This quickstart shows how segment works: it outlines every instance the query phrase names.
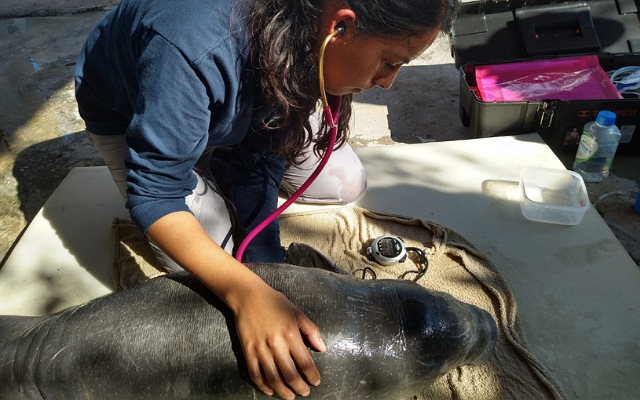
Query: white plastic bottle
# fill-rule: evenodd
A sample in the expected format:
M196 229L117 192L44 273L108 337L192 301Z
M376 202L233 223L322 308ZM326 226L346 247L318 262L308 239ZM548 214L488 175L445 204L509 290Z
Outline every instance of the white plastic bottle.
M609 175L610 168L621 136L621 132L615 124L616 116L612 111L600 111L597 115L596 120L586 124L583 130L573 166L573 170L581 175L585 182L600 182Z

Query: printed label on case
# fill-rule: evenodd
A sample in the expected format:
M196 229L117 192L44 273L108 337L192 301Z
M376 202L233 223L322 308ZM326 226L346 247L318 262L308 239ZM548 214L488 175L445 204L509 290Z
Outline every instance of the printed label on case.
M576 161L580 162L584 162L589 160L594 156L598 149L598 144L595 137L587 132L582 133L576 156Z

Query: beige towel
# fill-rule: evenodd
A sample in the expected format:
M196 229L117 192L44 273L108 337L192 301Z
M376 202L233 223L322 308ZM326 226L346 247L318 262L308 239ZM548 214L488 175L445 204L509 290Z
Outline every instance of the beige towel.
M116 291L132 287L149 279L167 273L159 266L155 255L147 240L141 233L134 223L130 221L117 218L113 220L112 228L114 236L112 278L113 283Z
M375 213L356 207L347 206L339 209L334 208L305 213L287 214L280 217L282 242L284 246L297 242L308 244L324 254L342 269L360 276L364 266L374 269L377 278L396 278L406 271L416 269L419 258L413 253L409 253L409 257L404 263L394 266L384 267L370 261L366 258L366 248L374 238L387 234L400 236L408 246L426 250L429 261L428 273L417 282L428 288L450 293L460 300L480 307L490 312L498 323L499 335L495 353L488 362L479 366L466 366L454 369L413 399L500 400L512 399L523 400L558 399L566 398L561 389L542 364L535 359L529 350L527 342L518 320L516 301L498 270L487 257L482 254L460 235L449 229L428 221L400 216ZM129 264L127 273L116 274L121 282L138 282L145 273L134 266L139 260L120 262L116 270ZM128 231L133 227L129 224L116 221L115 228L116 236L119 230ZM116 242L116 247L122 254L127 246ZM146 265L145 270L154 273L155 269ZM134 278L124 278L125 274Z
M499 338L494 356L484 365L457 368L441 378L415 399L516 399L521 400L560 399L565 397L560 388L541 363L536 360L528 349L527 341L518 321L516 301L496 267L466 240L454 231L431 222L412 218L374 213L357 207L343 207L338 210L334 209L307 213L284 215L280 217L282 242L286 246L293 242L303 242L317 249L343 269L358 274L364 265L374 269L378 278L396 278L406 271L417 269L419 258L413 253L409 253L409 259L403 263L388 267L384 267L368 260L366 256L366 248L374 238L385 234L396 235L402 238L408 246L426 250L429 261L427 273L417 282L425 287L450 293L460 300L485 309L493 315L499 327Z

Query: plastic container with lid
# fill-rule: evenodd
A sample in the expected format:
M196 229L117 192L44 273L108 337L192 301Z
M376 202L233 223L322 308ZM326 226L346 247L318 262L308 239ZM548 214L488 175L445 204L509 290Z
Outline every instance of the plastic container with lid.
M591 206L585 184L581 176L575 172L561 169L554 169L534 167L523 168L520 177L520 189L521 197L520 201L521 211L525 218L535 221L567 225L576 225L581 222L586 212Z

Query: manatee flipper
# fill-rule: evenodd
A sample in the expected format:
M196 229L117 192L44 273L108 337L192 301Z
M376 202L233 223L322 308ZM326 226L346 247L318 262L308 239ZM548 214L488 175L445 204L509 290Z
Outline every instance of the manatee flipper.
M303 243L294 242L291 243L286 252L285 263L304 267L317 268L337 273L349 275L347 272L340 268L331 260L319 251L308 245Z

